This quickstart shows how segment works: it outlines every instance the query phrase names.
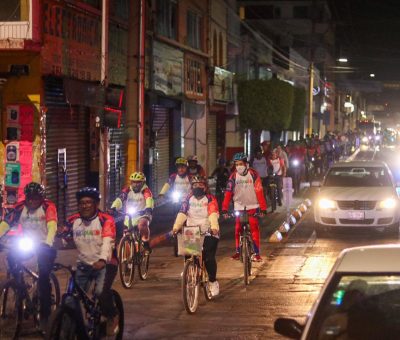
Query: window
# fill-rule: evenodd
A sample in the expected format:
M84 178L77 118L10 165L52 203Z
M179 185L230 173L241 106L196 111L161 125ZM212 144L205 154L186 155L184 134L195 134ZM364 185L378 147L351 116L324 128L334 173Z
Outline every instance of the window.
M222 67L223 67L224 53L224 43L222 34L220 31L219 38L219 66Z
M392 185L390 177L385 168L375 167L355 167L353 168L349 167L335 167L330 170L327 176L326 180L324 184L325 187L340 187L344 186L349 187L391 187Z
M157 0L157 33L171 39L177 40L177 2L173 0Z
M274 6L256 5L245 6L245 15L246 19L273 19L274 17Z
M216 66L218 65L218 45L217 34L215 30L214 29L213 38L213 65Z
M308 18L308 6L294 6L293 9L293 18L298 19L303 19Z
M192 47L196 49L201 49L201 24L202 18L196 13L188 10L187 15L187 44L191 47Z
M29 16L29 7L28 2L24 1L21 4L21 0L9 0L5 1L1 1L0 10L0 21L5 22L10 21L24 21L28 20Z
M204 97L204 88L205 72L204 63L188 57L185 61L185 75L186 79L185 86L185 92L190 95L198 97Z

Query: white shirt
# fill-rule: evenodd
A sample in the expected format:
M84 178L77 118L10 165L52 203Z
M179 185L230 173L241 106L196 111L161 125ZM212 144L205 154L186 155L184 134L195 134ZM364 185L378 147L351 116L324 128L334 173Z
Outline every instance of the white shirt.
M189 200L189 208L187 212L187 226L201 226L201 232L207 232L210 226L208 210L208 206L209 202L207 196L205 196L198 200L195 196L191 196Z
M247 174L243 176L238 173L236 173L234 193L233 199L234 201L234 210L244 210L245 207L247 211L248 210L253 209L258 209L259 205L254 186L254 181L252 176L249 171Z
M45 242L47 238L47 228L46 213L43 207L41 206L33 212L28 212L26 205L22 211L19 221L23 228L24 234L31 237L38 242Z
M191 189L190 181L188 176L182 177L178 175L177 174L174 183L174 190L178 191L178 192L182 193L183 196L181 197L186 197L189 193Z

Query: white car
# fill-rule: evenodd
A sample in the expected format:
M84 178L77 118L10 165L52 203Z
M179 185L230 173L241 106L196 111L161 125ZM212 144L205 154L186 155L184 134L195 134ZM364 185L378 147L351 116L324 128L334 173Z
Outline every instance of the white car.
M400 245L381 245L345 249L339 256L328 277L319 295L307 317L306 324L302 325L293 319L285 318L280 318L275 321L275 331L289 338L321 340L335 339L339 340L348 339L400 339L400 323L399 319L400 311Z
M398 233L399 224L399 199L396 190L396 186L390 170L386 163L379 161L351 161L336 163L328 172L319 191L314 209L314 219L317 227L316 231L330 230L336 227L369 227L381 230L384 228L389 231Z

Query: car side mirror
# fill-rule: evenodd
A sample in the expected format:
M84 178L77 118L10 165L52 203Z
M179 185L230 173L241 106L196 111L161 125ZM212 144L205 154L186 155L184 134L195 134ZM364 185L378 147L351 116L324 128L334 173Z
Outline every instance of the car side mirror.
M278 333L289 338L294 339L300 339L303 331L304 330L304 326L298 323L296 320L288 318L278 318L274 323L274 330Z

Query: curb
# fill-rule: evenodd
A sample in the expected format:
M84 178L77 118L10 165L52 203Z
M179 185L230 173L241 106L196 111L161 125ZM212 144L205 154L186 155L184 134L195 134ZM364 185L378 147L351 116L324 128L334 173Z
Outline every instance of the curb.
M302 203L298 205L298 207L292 210L290 215L287 221L283 221L276 231L269 237L268 242L273 243L278 243L282 241L284 237L283 236L288 234L292 227L293 227L298 223L305 212L311 207L312 203L310 199L305 199Z

